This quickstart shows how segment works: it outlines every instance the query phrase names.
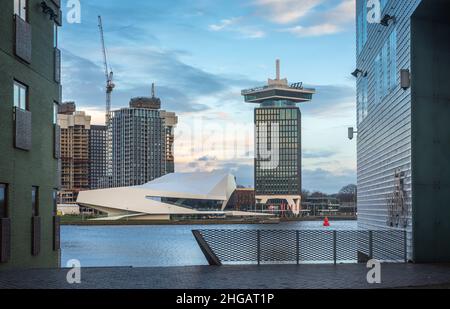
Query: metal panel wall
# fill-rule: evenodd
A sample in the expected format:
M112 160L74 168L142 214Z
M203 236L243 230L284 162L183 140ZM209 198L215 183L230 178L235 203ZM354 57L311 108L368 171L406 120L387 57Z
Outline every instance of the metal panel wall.
M4 263L9 261L10 257L11 245L11 220L8 218L0 218L0 263Z
M23 60L31 64L32 52L32 36L31 25L18 16L15 16L15 54Z
M411 89L403 90L400 86L400 69L410 69L411 65L410 56L410 17L419 4L421 0L401 1L389 0L384 9L382 15L388 14L395 17L395 22L390 22L388 27L377 24L368 24L367 41L357 59L357 68L368 73L368 103L367 116L359 123L358 130L358 221L360 227L368 229L379 228L388 228L388 210L389 200L396 190L396 172L400 171L404 173L403 181L407 207L411 208L412 195L411 190L412 179L411 166ZM393 31L397 31L397 53L396 57L397 67L397 82L395 88L377 105L375 98L376 72L375 60ZM412 235L411 210L407 219L408 243L408 256L412 258ZM357 6L359 10L366 4L366 0L357 0ZM361 95L363 83L358 83L358 95ZM393 229L403 229L405 226L398 226ZM359 111L363 106L358 106Z
M32 113L26 110L21 109L16 107L15 110L15 146L16 148L29 151L32 147Z

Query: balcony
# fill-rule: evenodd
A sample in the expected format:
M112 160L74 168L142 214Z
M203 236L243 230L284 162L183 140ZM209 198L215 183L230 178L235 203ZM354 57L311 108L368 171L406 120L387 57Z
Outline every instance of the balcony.
M8 218L0 218L0 263L4 263L9 261L10 257L10 249L11 227L11 220Z
M15 26L15 55L27 63L31 63L32 53L32 29L30 24L18 16L16 14L14 18Z
M27 151L31 150L32 146L32 113L26 110L15 107L14 118L15 116L15 134L14 138L15 144L15 148Z

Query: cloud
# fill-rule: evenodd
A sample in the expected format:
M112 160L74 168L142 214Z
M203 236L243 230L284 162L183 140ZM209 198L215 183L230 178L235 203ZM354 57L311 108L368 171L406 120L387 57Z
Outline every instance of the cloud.
M271 21L275 23L282 24L286 24L298 21L300 19L311 13L312 10L323 2L325 0L255 0L254 4L258 7L258 13Z
M152 82L156 82L157 96L161 98L163 103L162 108L180 113L206 111L212 107L199 103L200 98L206 96L216 97L223 93L228 93L231 88L251 84L251 82L239 77L223 76L210 73L185 63L178 58L184 51L164 50L152 47L143 47L139 49L123 47L110 49L110 54L114 60L126 57L127 62L113 62L116 87L113 93L113 109L127 106L131 97L150 95L150 86ZM102 65L64 49L63 50L62 72L63 94L64 100L72 100L77 102L79 106L92 108L96 107L103 108L105 100L104 88L105 80Z
M249 164L238 163L228 162L229 163L224 163L220 165L213 171L218 171L230 173L236 177L236 182L238 186L250 187L254 187L254 169L253 165Z
M283 30L284 32L288 32L295 35L299 37L311 37L327 35L335 34L342 31L342 28L338 25L327 23L326 24L322 24L304 27L302 26L297 26L289 28Z
M312 102L305 104L301 107L302 111L311 116L331 116L336 117L340 115L347 115L355 110L356 100L356 88L344 85L312 85L311 87L316 88L316 93L313 97Z
M321 168L315 169L303 169L302 176L303 189L310 191L319 191L330 194L337 193L343 187L349 184L356 183L356 171L352 170L344 170L335 172ZM209 171L229 173L235 176L238 185L246 187L254 187L254 166L250 163L231 161L219 161L215 160L207 161L202 161L198 160L185 165L177 164L176 170L179 172L190 172Z
M239 20L239 18L233 18L229 19L224 19L218 24L212 24L207 27L212 31L220 31L225 29L232 25L237 23Z
M283 32L287 32L299 37L314 37L335 34L347 30L354 21L355 17L355 0L256 0L255 3L258 7L259 14L273 22L279 24L289 24L301 22L302 23L286 28L280 30Z
M200 161L205 162L212 161L216 161L217 159L217 157L205 156L201 157L197 160Z
M339 192L341 188L349 184L356 183L356 171L350 170L346 170L339 172L332 172L324 169L318 168L320 169L309 170L311 169L304 169L302 178L303 188L304 190L313 191L319 191L330 194Z
M234 18L225 19L221 20L220 23L208 25L208 30L216 32L222 31L226 31L238 33L242 38L256 39L265 37L266 33L254 26L243 25L242 23L244 19L241 17L232 17Z
M334 151L322 150L304 150L303 153L303 158L308 159L328 158L332 157L338 153Z

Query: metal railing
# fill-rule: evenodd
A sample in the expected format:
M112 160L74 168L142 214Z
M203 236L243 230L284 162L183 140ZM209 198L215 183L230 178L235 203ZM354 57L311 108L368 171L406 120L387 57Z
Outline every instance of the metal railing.
M407 239L405 231L395 230L375 230L371 231L365 230L274 230L193 230L193 234L210 265L237 264L321 264L354 263L363 262L369 259L376 259L382 262L402 263L407 261Z

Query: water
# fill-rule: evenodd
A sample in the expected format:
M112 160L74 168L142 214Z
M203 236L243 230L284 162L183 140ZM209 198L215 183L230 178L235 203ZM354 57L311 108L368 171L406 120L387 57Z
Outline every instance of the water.
M143 226L62 226L61 231L62 266L66 266L69 260L78 259L83 267L125 267L130 266L134 267L187 266L204 265L208 264L197 244L191 232L194 229L301 229L309 230L314 229L324 229L321 221L294 222L271 225L185 225ZM332 229L339 230L357 230L357 221L337 221L332 223Z

